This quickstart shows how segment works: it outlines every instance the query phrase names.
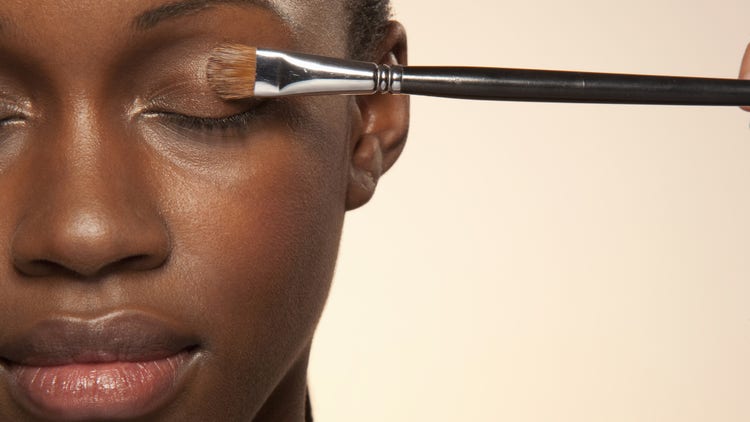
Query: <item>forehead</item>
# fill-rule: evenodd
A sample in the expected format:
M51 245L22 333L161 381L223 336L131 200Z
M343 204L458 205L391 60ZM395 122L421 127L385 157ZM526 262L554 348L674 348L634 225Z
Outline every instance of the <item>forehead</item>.
M346 51L347 42L343 1L333 0L106 0L81 0L71 1L49 0L12 0L3 2L4 7L0 11L0 42L15 40L49 44L75 44L79 47L95 47L106 44L111 49L149 32L213 32L220 37L232 38L232 32L245 33L248 42L252 42L254 37L267 42L283 34L289 47L328 54Z

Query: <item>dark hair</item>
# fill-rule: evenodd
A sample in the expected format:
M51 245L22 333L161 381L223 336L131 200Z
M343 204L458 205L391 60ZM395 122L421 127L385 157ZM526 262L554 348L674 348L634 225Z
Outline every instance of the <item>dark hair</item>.
M346 0L346 6L350 16L349 26L351 53L355 59L370 60L375 60L379 58L369 57L373 54L378 42L385 36L389 20L391 16L390 0Z

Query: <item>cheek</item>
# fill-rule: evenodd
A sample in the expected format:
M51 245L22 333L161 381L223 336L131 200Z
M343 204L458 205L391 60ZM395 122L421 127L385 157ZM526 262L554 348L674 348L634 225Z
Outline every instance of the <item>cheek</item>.
M205 160L200 175L180 161L171 163L162 173L167 174L162 196L168 198L163 207L173 238L173 254L169 268L178 274L180 297L194 324L207 334L205 347L212 355L211 365L217 376L240 375L255 382L246 384L245 398L259 395L282 376L289 364L309 343L325 302L333 272L344 215L344 202L346 186L346 130L329 130L326 135L314 129L305 134L276 128L256 134L247 148L235 148L231 155L221 155L222 160Z
M333 181L320 165L303 154L301 150L281 149L263 152L263 164L254 166L249 177L240 179L236 184L202 186L193 182L188 195L181 195L182 216L175 220L175 230L184 234L175 240L175 258L182 260L174 263L182 271L202 276L193 286L211 309L219 309L229 324L241 315L270 316L264 322L276 321L279 317L313 319L311 314L319 309L326 294L336 256L343 218L343 186Z

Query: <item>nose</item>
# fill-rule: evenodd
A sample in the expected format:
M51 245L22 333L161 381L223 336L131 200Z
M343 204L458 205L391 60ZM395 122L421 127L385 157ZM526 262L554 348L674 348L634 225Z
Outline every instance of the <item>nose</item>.
M37 170L30 183L23 212L15 228L11 243L12 262L17 271L26 276L39 277L58 275L78 278L93 279L120 272L145 271L162 266L170 254L170 239L166 223L155 205L154 195L149 183L148 160L141 149L127 145L127 140L109 139L100 131L81 132L80 126L76 129L35 150L33 161Z
M128 216L103 207L93 207L82 207L50 209L49 217L40 216L25 220L16 233L13 243L13 259L15 268L23 274L36 277L60 274L68 274L80 278L93 278L107 273L121 271L141 271L159 267L165 260L168 253L165 231L148 221L133 215Z

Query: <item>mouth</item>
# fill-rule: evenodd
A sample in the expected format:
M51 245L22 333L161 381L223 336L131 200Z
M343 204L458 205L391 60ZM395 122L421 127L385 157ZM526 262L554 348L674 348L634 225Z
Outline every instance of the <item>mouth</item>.
M0 372L17 402L33 414L54 420L73 421L96 419L124 419L142 417L173 401L183 389L187 379L197 366L200 348L196 339L183 333L165 321L143 313L117 313L91 320L66 318L43 321L0 344L0 361L5 370Z

